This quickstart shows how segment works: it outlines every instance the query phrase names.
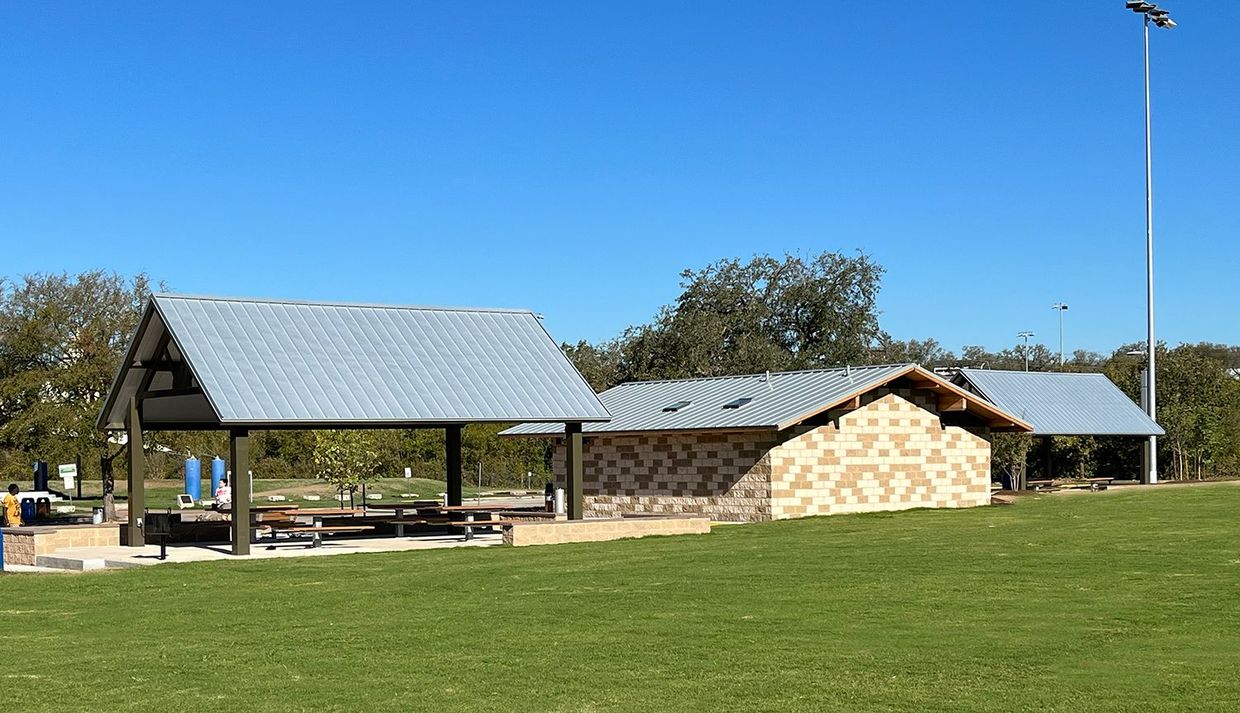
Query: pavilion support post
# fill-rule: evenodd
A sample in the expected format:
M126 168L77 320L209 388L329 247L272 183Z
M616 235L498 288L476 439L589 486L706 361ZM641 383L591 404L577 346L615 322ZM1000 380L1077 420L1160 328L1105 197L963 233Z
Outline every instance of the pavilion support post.
M128 468L127 473L128 498L127 503L127 545L131 547L141 547L145 545L143 528L144 524L144 497L145 463L140 405L136 397L130 397L128 405L128 411L126 419Z
M566 458L567 515L570 520L583 520L584 512L583 483L583 436L581 423L567 423L565 432Z
M463 498L462 450L462 425L450 425L445 428L447 505L452 506L458 506L462 504Z
M232 492L231 532L232 536L232 554L238 556L249 555L252 535L251 528L250 505L252 490L249 453L249 432L243 429L230 430L230 457L232 468L232 478L230 484Z
M1052 448L1053 447L1052 436L1043 436L1041 440L1040 446L1043 464L1044 476L1045 479L1054 479Z

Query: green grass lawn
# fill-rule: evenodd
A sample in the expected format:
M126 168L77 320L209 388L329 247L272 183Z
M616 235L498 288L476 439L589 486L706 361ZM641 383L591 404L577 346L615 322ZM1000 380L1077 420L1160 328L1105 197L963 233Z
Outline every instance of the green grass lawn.
M923 511L718 527L706 536L518 549L481 549L181 565L84 575L15 575L0 577L0 693L14 710L119 711L164 707L189 711L1007 711L1237 711L1240 700L1240 486L1223 485L1030 498L1017 505L961 511Z

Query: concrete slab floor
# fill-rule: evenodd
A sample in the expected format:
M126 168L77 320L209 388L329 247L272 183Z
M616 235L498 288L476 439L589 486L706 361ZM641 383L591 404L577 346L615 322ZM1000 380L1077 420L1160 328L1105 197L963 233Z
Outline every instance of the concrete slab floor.
M167 563L215 561L246 561L276 558L324 556L360 553L397 552L464 547L480 547L503 546L502 535L498 533L479 533L467 542L459 535L437 535L400 538L392 537L372 538L327 539L317 548L308 547L308 540L282 540L276 543L262 542L251 544L251 555L238 557L231 554L231 547L228 543L168 545L166 561L158 559L160 548L156 545L133 548L122 546L71 548L62 549L46 556L48 565L74 570L96 569L95 563L102 562L107 569L150 566Z

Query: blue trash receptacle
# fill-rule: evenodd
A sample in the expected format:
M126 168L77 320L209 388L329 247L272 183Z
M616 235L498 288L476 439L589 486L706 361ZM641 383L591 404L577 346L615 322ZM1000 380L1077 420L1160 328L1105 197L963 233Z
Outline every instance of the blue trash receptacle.
M225 478L226 470L226 463L221 457L213 457L211 464L211 489L210 494L212 498L218 489L221 481Z
M186 460L184 464L184 472L185 492L196 502L201 500L201 463L198 458L191 457Z
M20 500L20 511L22 521L26 524L32 524L36 519L36 500L32 497L25 497Z

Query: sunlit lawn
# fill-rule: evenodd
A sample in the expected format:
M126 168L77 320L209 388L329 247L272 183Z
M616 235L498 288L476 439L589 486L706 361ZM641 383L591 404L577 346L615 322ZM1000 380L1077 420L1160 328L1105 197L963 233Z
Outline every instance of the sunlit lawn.
M480 549L163 566L138 571L77 575L0 576L0 691L13 710L366 711L718 711L1236 711L1240 702L1240 486L1214 485L1138 492L1054 496L970 511L927 511L717 527L711 535L522 549Z

